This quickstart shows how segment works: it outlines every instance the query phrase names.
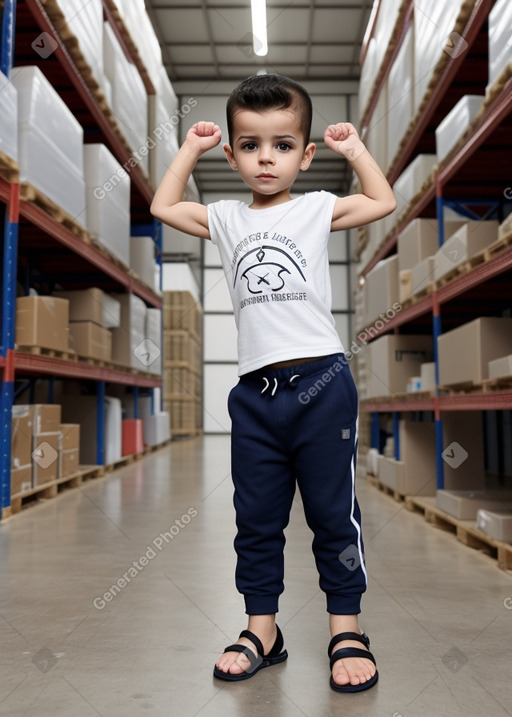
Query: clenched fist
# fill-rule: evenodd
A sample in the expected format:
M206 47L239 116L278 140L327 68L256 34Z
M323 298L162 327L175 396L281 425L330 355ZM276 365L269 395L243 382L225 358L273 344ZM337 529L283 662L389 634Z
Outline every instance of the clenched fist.
M194 124L188 131L185 139L185 143L193 147L201 153L208 151L219 144L221 140L221 131L219 126L213 122L205 121L201 121Z
M356 129L351 123L346 122L342 122L334 125L329 125L324 134L324 140L327 146L336 153L346 157L349 161L353 161L363 153L366 148L360 139Z

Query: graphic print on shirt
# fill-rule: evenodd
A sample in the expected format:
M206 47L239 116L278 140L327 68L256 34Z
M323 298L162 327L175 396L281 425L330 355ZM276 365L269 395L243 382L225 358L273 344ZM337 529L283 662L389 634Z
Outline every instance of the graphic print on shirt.
M294 275L298 274L305 283L306 277L298 264L282 249L264 244L244 254L237 264L234 273L233 287L238 282L245 281L247 291L254 296L282 291L286 286L287 281ZM295 295L285 297L289 300L305 299L305 296Z

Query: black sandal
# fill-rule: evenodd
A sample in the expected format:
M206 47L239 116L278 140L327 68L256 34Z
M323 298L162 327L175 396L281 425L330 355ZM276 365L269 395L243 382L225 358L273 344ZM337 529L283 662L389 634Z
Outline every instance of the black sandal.
M359 692L369 689L377 683L378 679L378 670L375 675L364 683L353 685L349 683L345 685L340 685L334 682L332 674L332 668L336 660L354 657L369 659L376 665L374 655L369 651L370 641L367 635L363 633L362 635L350 632L345 632L334 636L329 643L328 652L330 659L330 667L331 671L330 684L333 691L350 693ZM332 654L335 645L344 640L353 640L362 643L368 650L351 647L341 648Z
M282 649L284 643L282 633L276 624L277 632L277 636L273 646L267 655L264 655L262 643L256 635L248 630L244 630L240 633L239 638L245 637L253 642L257 650L257 657L249 647L238 644L234 644L225 648L224 652L228 652L233 651L242 653L246 655L250 662L250 666L249 670L238 674L233 674L219 670L216 665L214 668L213 676L226 681L241 681L252 677L262 668L278 664L286 660L288 656L287 651Z

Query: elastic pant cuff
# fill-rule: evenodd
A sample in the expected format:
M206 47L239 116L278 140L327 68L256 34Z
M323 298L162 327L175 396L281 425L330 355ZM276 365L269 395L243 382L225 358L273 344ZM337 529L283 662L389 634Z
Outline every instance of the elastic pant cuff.
M244 595L245 600L246 614L251 615L261 615L274 614L278 612L278 596L258 596Z
M361 613L361 596L357 595L353 596L351 595L327 595L327 611L329 614L340 615L355 615Z

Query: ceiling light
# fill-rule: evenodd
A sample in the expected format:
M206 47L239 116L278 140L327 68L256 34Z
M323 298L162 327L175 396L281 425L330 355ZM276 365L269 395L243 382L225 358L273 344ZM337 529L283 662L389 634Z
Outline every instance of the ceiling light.
M266 56L268 52L267 35L266 6L266 0L251 0L252 29L253 39L253 47L254 51L257 56Z

